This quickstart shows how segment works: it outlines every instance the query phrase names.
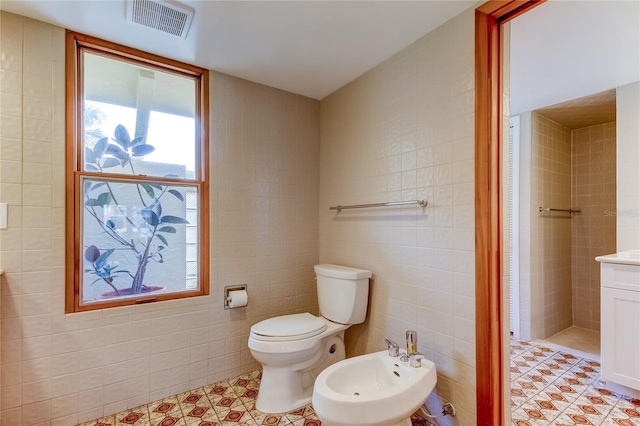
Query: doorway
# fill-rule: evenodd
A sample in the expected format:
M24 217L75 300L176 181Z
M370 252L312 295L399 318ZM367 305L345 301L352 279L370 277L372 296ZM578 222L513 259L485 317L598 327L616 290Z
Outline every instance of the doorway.
M510 137L509 156L509 208L510 328L513 338L543 343L550 347L598 361L600 353L600 266L595 257L616 252L616 216L610 212L616 212L616 89L606 91L511 116L511 122L524 124L515 137ZM510 142L519 136L522 142L518 145Z
M502 41L501 25L538 5L542 2L521 2L488 2L477 9L476 16L476 234L476 280L477 350L478 424L495 425L501 424L505 410L509 410L509 399L504 390L508 385L508 364L505 356L509 350L508 342L509 312L503 310L503 302L507 303L505 278L502 274L503 253L502 226L504 215L500 190L503 181L501 157L502 144L501 133L506 118L502 106L502 60L501 53Z

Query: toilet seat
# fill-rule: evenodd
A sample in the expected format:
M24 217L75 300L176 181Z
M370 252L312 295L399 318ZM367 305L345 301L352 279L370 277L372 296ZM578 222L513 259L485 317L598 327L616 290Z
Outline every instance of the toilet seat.
M323 332L327 329L327 324L325 320L319 317L314 316L309 313L302 313L276 317L261 321L251 327L252 337L257 340L264 341L291 341L304 339L315 336Z

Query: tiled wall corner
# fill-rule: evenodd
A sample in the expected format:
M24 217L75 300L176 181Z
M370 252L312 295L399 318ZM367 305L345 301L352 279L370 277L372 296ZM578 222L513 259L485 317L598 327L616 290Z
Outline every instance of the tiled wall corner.
M429 400L430 407L438 412L441 398L453 402L459 413L457 419L441 418L441 424L475 425L475 330L474 257L474 15L470 9L435 30L322 101L321 107L320 198L320 261L364 268L372 271L371 294L367 322L347 329L347 354L352 356L385 348L383 338L404 342L406 329L418 330L420 351L435 362L439 373L437 388ZM415 206L336 212L327 210L330 206L416 199L427 198L430 204L424 209Z
M213 136L217 155L211 161L217 177L217 224L216 228L218 296L221 301L224 286L248 282L251 301L245 312L228 311L234 324L234 339L227 339L227 353L232 347L240 352L240 356L227 356L225 377L230 377L259 367L250 355L247 344L250 327L258 321L278 315L307 311L318 313L313 267L318 261L319 125L319 102L212 71Z
M573 325L600 332L600 264L594 260L596 256L611 254L616 251L616 122L572 130L572 206L581 210L580 214L572 215L572 275Z
M1 281L0 328L0 425L42 424L73 425L256 369L246 345L250 326L259 320L282 313L317 310L312 266L318 261L319 125L319 102L212 72L211 109L211 296L64 315L64 156L65 152L64 29L1 11L0 74L0 201L9 203L9 227L0 231L0 262L7 272ZM221 295L224 284L248 283L251 301L248 307L224 312Z

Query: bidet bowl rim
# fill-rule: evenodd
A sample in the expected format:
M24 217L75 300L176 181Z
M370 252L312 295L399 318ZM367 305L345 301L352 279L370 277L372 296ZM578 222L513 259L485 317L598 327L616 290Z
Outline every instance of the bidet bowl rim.
M406 363L401 362L397 357L389 357L387 350L382 351L346 359L330 366L321 372L316 379L314 386L314 393L318 393L321 398L331 401L342 403L349 403L360 405L374 401L380 401L404 392L413 387L418 387L425 376L435 375L435 364L430 360L423 358L421 367L415 368L410 366ZM335 391L328 385L327 381L334 372L339 369L347 369L353 364L373 359L381 359L387 368L393 369L394 364L398 366L397 369L405 373L407 372L411 373L410 378L399 382L388 388L376 390L359 395L348 394ZM390 395L388 391L391 387L395 391ZM433 383L435 386L435 379Z

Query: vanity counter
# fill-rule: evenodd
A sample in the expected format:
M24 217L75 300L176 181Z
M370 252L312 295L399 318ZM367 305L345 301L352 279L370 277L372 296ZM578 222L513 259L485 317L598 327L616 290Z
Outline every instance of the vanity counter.
M640 249L635 249L620 252L608 255L599 256L595 258L595 260L602 263L606 263L623 264L640 266Z

